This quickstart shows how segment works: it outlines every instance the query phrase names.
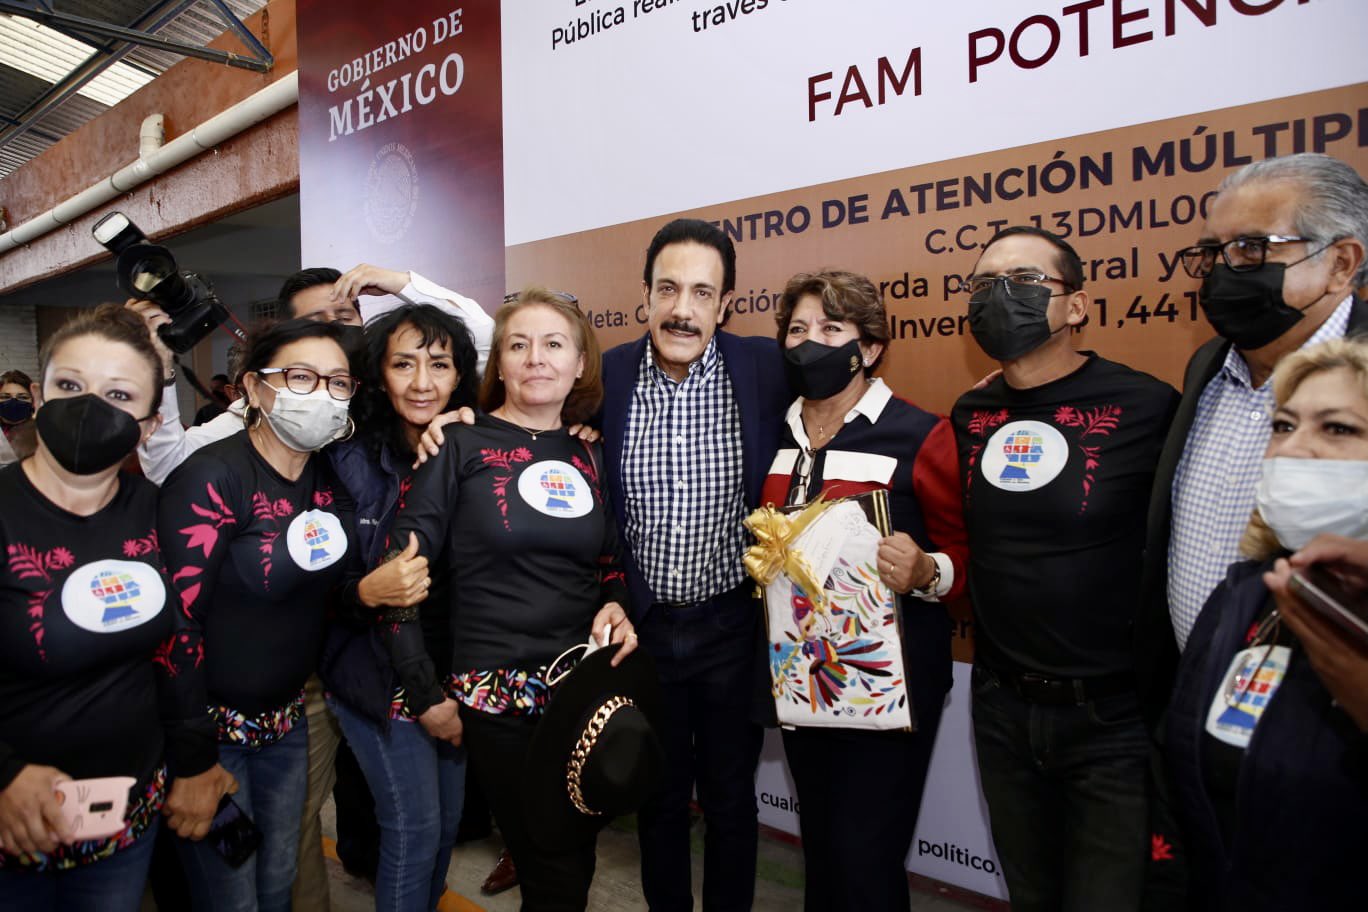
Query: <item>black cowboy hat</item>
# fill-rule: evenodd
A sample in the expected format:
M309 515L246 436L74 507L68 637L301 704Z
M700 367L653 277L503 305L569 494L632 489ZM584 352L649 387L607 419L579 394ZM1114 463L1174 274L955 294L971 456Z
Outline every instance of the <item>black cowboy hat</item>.
M619 647L615 645L597 650L582 661L556 686L551 700L535 730L526 760L523 802L535 841L545 850L565 849L590 838L615 816L633 813L643 804L664 768L664 753L657 733L661 728L661 701L655 664L643 650L634 651L616 669L609 664Z

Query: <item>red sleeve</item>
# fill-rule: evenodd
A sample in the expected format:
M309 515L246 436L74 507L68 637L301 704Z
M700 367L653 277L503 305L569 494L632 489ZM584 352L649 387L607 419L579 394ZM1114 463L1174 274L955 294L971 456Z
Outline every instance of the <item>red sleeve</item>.
M963 511L963 503L957 450L952 427L948 419L942 418L934 427L921 446L913 465L913 490L921 508L928 535L935 549L949 556L954 569L954 579L950 590L939 599L949 601L963 594L967 580L968 540Z

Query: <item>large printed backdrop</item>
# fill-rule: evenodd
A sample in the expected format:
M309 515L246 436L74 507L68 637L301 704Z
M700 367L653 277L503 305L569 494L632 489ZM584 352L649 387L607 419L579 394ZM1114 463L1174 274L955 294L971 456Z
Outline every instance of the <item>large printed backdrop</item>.
M1297 151L1327 151L1368 174L1368 6L1357 0L977 0L973 3L889 0L519 0L391 4L300 0L302 221L305 264L346 267L362 261L418 270L495 308L503 291L534 283L577 293L607 346L643 333L642 254L655 228L678 214L716 220L738 243L738 284L731 330L770 335L776 298L792 273L828 266L864 271L883 287L894 337L884 375L899 394L940 412L992 366L966 335L964 295L952 291L998 226L1030 222L1065 235L1085 258L1094 305L1078 343L1178 384L1186 357L1211 331L1196 308L1195 283L1175 267L1173 253L1199 237L1205 207L1221 177L1247 161ZM971 627L964 621L955 640L956 682L941 727L908 869L994 896L1005 897L975 776L967 711ZM756 781L763 821L796 833L799 809L774 739Z
M305 266L332 266L344 271L362 262L415 270L484 302L498 302L504 285L500 13L493 3L381 3L298 0L300 76L299 119L302 255Z

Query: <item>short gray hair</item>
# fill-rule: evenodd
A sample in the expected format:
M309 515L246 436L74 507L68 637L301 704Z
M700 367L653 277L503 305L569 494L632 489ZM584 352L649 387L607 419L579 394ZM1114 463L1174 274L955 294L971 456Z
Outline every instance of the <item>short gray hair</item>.
M1299 153L1254 162L1227 176L1218 187L1218 192L1225 192L1248 184L1283 181L1297 183L1300 188L1295 216L1294 230L1300 235L1327 243L1348 237L1355 238L1368 249L1368 183L1349 165L1333 157L1317 153ZM1368 256L1364 257L1355 276L1354 286L1368 285Z

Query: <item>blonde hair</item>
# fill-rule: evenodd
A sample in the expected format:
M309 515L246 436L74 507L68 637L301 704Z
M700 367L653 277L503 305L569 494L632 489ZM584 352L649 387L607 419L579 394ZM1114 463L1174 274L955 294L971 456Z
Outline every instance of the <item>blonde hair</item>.
M601 349L592 328L577 302L541 287L529 287L520 292L517 299L505 304L496 312L490 352L479 392L480 407L486 412L493 411L504 403L507 393L499 365L506 337L508 323L514 314L527 307L538 306L547 308L561 315L570 324L577 349L584 357L584 370L570 390L562 408L562 420L568 424L582 423L595 414L604 397L601 376Z
M1281 360L1275 368L1272 379L1275 406L1281 407L1292 397L1303 382L1311 376L1328 371L1343 369L1351 372L1363 396L1368 399L1368 337L1359 336L1332 340L1291 353ZM1241 539L1239 549L1242 554L1255 560L1266 560L1285 550L1276 535L1263 519L1256 507Z

